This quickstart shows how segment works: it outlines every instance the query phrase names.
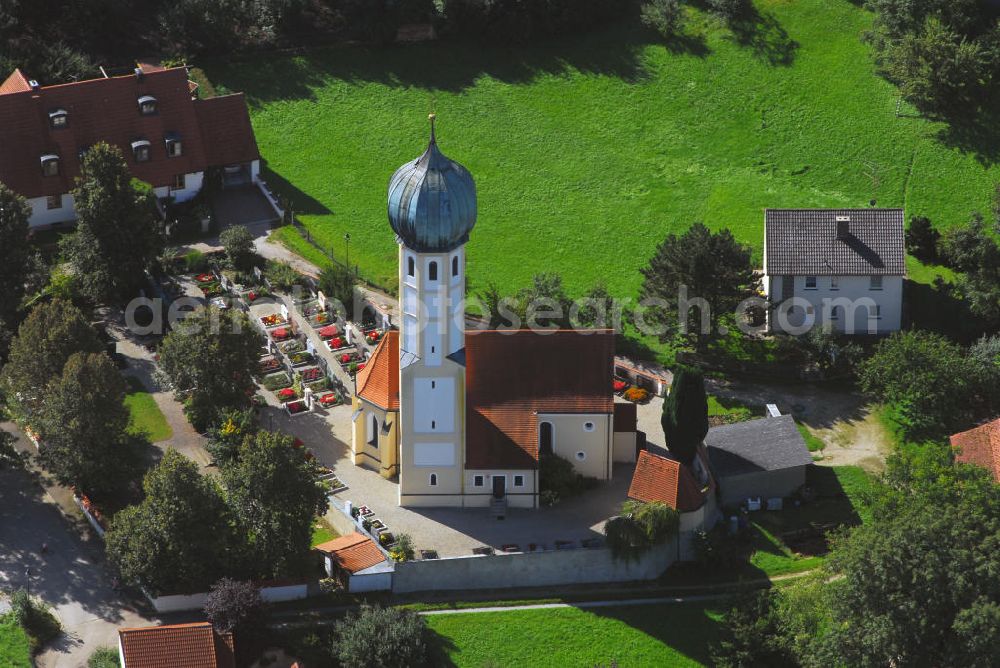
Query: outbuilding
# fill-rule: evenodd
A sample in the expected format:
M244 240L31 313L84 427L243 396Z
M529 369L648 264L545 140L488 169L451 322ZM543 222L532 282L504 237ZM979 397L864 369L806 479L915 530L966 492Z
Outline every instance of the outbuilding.
M768 499L789 497L806 483L806 467L812 464L812 458L792 416L781 415L710 428L705 440L712 468L719 486L722 506L741 504L749 498L759 499L764 507Z
M387 591L391 589L394 566L379 546L370 538L360 533L353 533L316 546L315 549L324 556L325 569L329 577L338 579L347 591L355 593L374 591Z

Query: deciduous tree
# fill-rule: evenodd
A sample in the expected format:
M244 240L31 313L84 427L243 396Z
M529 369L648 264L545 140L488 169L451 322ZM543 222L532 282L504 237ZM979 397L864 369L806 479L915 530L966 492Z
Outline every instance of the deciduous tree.
M165 337L159 350L161 369L173 387L177 397L185 402L185 409L191 422L199 429L207 428L223 410L246 407L255 387L253 377L263 342L261 334L253 327L244 313L236 309L221 311L213 306L191 313Z
M61 375L51 380L44 395L40 410L31 425L42 435L41 460L62 484L74 487L96 500L107 498L128 487L137 473L140 440L127 433L130 415L124 403L126 388L124 380L109 357L103 353L76 353L66 362Z
M240 560L232 558L235 541L229 513L217 483L212 477L201 475L196 464L173 450L168 450L159 464L146 475L143 484L145 498L140 504L128 507L114 515L105 539L108 558L126 580L139 583L157 594L202 592L223 575L238 575Z
M428 657L428 632L423 618L411 611L398 608L366 607L358 613L349 613L346 618L336 624L333 645L333 655L343 668L365 668L376 665L385 668L411 668L425 665Z
M16 336L11 344L7 363L0 378L10 406L23 417L27 417L41 405L45 389L50 380L61 376L65 364L74 353L81 352L97 353L103 350L103 346L81 311L69 303L58 299L39 303L21 325Z
M318 286L326 298L338 300L344 307L344 316L348 319L353 319L355 281L347 270L339 265L331 265L322 269L318 282Z
M304 448L295 447L292 437L275 432L261 431L240 446L237 458L223 466L222 473L228 502L241 528L249 539L248 553L257 575L263 577L283 576L296 572L304 566L311 544L312 529L316 516L325 512L328 503L326 487L316 478L314 465L308 460Z
M250 581L225 577L213 584L205 603L204 612L215 628L221 632L238 632L242 634L252 631L261 625L263 614L263 603L259 588Z
M155 197L150 186L132 178L120 149L104 143L98 143L86 151L73 194L77 216L77 230L62 241L63 251L79 278L79 288L84 295L95 301L124 299L134 294L145 284L145 271L163 251L164 241L155 206Z
M227 257L234 268L242 270L249 270L254 254L254 237L244 225L234 225L227 228L221 233L219 238L224 248Z
M15 193L0 182L0 321L17 323L17 313L25 290L25 276L28 272L31 255L28 237L30 209L23 197Z

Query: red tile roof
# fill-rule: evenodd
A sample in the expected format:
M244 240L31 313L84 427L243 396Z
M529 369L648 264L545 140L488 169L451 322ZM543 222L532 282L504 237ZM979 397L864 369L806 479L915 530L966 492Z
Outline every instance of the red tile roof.
M194 101L194 105L201 131L207 164L211 166L221 166L248 162L259 159L260 155L251 124L244 95L240 93Z
M531 469L536 467L538 456L537 413L587 413L610 414L614 411L612 389L614 337L612 330L593 330L585 332L564 330L541 334L530 330L510 331L471 331L466 332L466 469Z
M661 502L681 512L697 510L704 502L704 495L694 476L688 467L675 460L643 450L640 453L628 494L629 498L646 502Z
M18 85L15 71L0 90L0 180L17 192L27 197L63 194L72 189L79 172L79 152L101 140L122 149L134 177L156 186L170 186L176 175L202 171L207 167L229 164L215 159L247 161L258 157L245 107L238 109L242 96L227 96L220 102L192 100L185 67L146 71L141 77L133 74L43 87L34 92ZM59 176L44 177L41 171L40 156L53 153L60 157ZM150 142L150 161L139 163L133 159L131 142L142 138ZM182 143L182 156L170 158L166 155L165 135L176 134ZM151 94L157 101L157 114L143 115L139 112L138 97ZM66 110L68 121L65 128L50 128L49 113L57 109ZM233 114L232 128L221 129L223 114ZM206 150L205 140L227 144Z
M126 668L230 668L235 668L232 634L216 634L209 622L119 629L119 635Z
M31 88L28 80L19 68L14 70L0 86L0 94L17 92L30 91Z
M315 549L330 556L339 567L352 574L384 562L386 558L382 552L370 538L359 533L353 533L316 546Z
M950 436L951 446L957 450L956 461L979 465L992 472L996 480L1000 483L1000 418L970 430Z
M357 374L357 395L366 400L386 410L399 410L399 345L398 330L389 330L383 337L367 362L365 368Z

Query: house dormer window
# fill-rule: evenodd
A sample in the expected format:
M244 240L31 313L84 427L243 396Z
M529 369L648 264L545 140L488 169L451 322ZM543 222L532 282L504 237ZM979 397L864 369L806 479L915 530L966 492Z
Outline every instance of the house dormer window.
M876 276L870 276L870 290L877 291L882 290L883 286L883 277L880 275Z
M170 133L165 136L165 144L168 157L180 157L182 154L182 144L179 135L174 133Z
M68 113L63 109L56 109L49 112L50 127L55 128L62 128L67 126L68 122Z
M150 142L147 140L142 139L131 142L131 146L136 162L145 162L150 160Z
M42 172L44 176L59 176L59 156L54 154L47 154L41 156L40 160L41 164Z
M141 115L152 115L157 113L157 101L155 97L149 95L145 95L138 98L138 104Z

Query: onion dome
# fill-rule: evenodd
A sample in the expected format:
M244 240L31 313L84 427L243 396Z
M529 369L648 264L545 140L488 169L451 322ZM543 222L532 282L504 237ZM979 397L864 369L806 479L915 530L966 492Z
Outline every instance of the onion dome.
M430 114L431 132L429 145L422 155L398 168L390 180L388 191L388 216L390 224L400 241L409 249L423 253L446 253L467 242L471 231L475 224L477 212L476 190L474 180L466 168L445 156L437 147L434 126L434 114Z

